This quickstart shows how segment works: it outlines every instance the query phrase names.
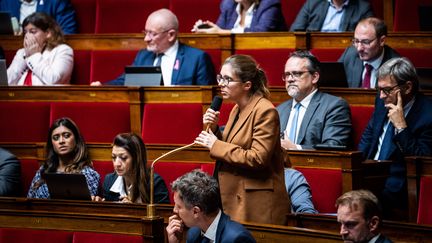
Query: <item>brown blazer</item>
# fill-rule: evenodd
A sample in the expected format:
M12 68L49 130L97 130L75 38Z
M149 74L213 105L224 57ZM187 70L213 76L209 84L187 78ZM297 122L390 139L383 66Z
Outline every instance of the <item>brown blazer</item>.
M254 95L247 106L241 112L233 128L233 123L239 110L237 104L231 112L221 140L216 141L210 151L210 156L217 160L218 174L223 209L234 221L242 221L275 224L285 224L286 214L290 212L290 201L284 183L284 160L288 159L286 153L281 147L280 142L278 113L270 101L258 95Z

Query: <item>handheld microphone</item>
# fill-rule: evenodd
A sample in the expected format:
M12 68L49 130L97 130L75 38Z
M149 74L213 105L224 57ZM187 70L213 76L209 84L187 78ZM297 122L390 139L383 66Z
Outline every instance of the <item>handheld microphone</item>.
M222 105L223 98L220 96L215 96L213 99L212 103L211 104L210 108L215 111L219 111ZM210 124L208 124L206 128L207 133L208 132L210 127Z
M213 100L211 104L210 108L215 111L219 111L221 107L223 99L221 96L215 96L213 99Z

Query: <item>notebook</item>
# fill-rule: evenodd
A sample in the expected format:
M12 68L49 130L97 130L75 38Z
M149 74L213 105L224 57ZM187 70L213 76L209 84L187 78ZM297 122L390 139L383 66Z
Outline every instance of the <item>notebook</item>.
M11 16L9 12L0 12L0 35L13 35L14 33L11 18Z
M324 87L348 87L348 85L345 71L343 63L335 62L321 62L320 67L321 71L320 76L319 86Z
M0 59L0 86L7 86L8 84L7 74L6 61L5 59Z
M126 66L125 69L125 80L124 85L127 86L159 86L163 84L162 81L162 75L160 66Z
M45 179L50 195L51 199L57 199L80 200L91 200L91 195L84 174L75 174L53 173L45 173Z

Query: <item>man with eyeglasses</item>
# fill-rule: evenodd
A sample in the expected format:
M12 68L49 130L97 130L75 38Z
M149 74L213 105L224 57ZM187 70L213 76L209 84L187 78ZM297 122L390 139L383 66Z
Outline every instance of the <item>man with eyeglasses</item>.
M131 66L160 66L163 78L163 83L165 86L178 85L210 85L215 84L215 71L210 56L201 50L183 44L178 41L178 19L169 9L160 9L150 14L147 19L144 34L144 40L147 45L146 49L140 50ZM123 74L116 79L105 83L107 85L124 85L125 75ZM90 83L93 86L103 85L98 81Z
M404 157L409 156L432 156L432 101L419 92L419 86L418 77L415 69L412 63L406 58L395 58L388 61L381 66L377 73L378 81L377 89L378 95L375 104L375 110L361 138L359 145L359 150L363 152L365 159L384 160L392 160L389 175L386 181L380 200L383 203L384 213L387 219L399 214L396 212L407 212L407 199L406 166Z
M284 149L303 149L312 148L316 145L341 146L349 146L351 127L350 110L347 102L342 98L323 93L318 90L318 83L320 74L319 63L316 57L307 51L297 51L292 53L286 63L284 73L281 78L285 81L285 86L289 95L293 98L287 101L277 107L280 119L281 144Z
M348 47L339 59L338 61L344 64L347 79L349 87L356 88L360 87L367 88L375 88L377 80L376 77L376 73L380 66L388 60L395 57L401 57L398 53L390 47L385 44L387 33L387 27L383 21L377 18L370 17L360 21L355 28L354 37L352 40L352 46Z

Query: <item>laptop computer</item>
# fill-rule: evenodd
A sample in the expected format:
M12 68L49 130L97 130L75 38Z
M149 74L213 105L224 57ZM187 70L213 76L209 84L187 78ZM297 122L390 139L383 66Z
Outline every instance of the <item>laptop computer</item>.
M7 71L6 64L6 60L4 59L0 59L0 86L8 86Z
M57 199L80 200L91 200L91 195L84 174L76 174L54 173L45 173L45 180L47 184L51 199Z
M127 86L159 86L163 84L162 81L162 75L160 66L126 66L125 69L125 80L124 85Z
M13 35L14 33L11 18L11 16L9 12L0 12L0 35Z
M348 87L348 85L345 71L343 63L335 62L321 62L320 67L321 71L320 75L319 86L324 87Z

